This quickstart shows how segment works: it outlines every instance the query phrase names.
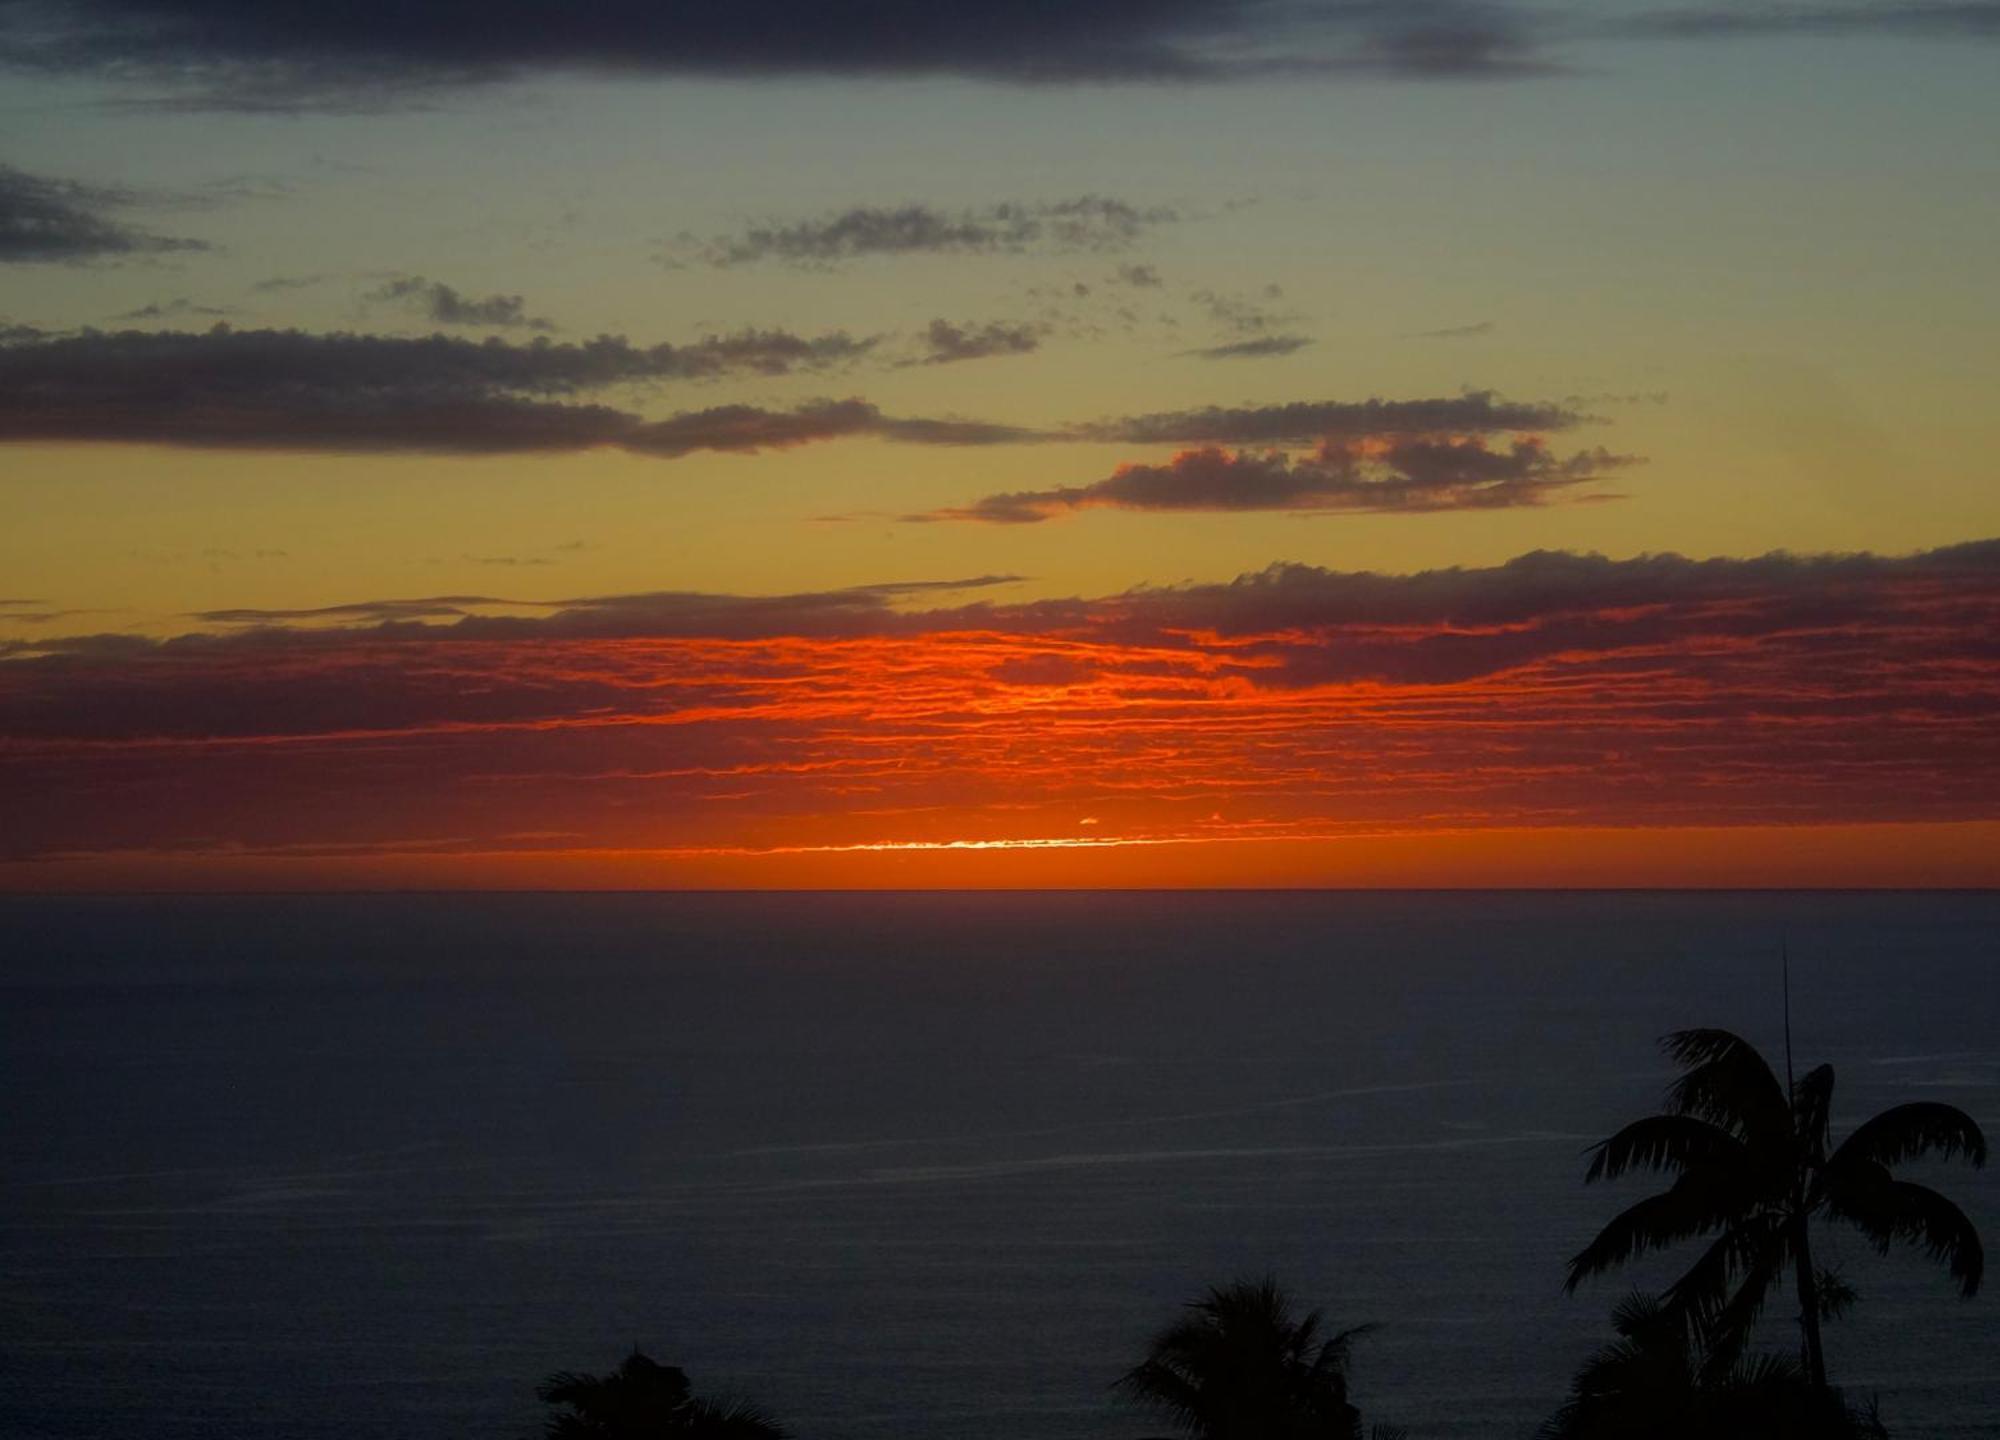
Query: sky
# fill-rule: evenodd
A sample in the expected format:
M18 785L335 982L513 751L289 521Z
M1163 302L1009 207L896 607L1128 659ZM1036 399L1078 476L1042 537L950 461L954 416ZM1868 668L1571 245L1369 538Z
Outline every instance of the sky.
M1732 5L1247 0L659 5L252 4L245 0L0 0L0 890L480 887L1190 885L1995 885L2000 875L2000 413L1989 393L2000 364L2000 4L1921 0Z

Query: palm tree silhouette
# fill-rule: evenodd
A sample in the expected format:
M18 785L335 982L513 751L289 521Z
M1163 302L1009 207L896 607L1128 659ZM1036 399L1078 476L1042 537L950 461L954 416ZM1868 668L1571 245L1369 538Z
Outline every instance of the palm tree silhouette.
M1361 1440L1361 1415L1349 1400L1347 1370L1351 1343L1374 1327L1355 1327L1322 1339L1320 1311L1295 1318L1290 1297L1269 1277L1211 1289L1203 1299L1188 1304L1186 1315L1154 1337L1146 1359L1116 1384L1128 1398L1170 1419L1189 1440ZM1378 1440L1399 1434L1377 1426Z
M1721 1364L1658 1299L1636 1292L1614 1309L1613 1324L1619 1338L1596 1352L1576 1373L1567 1401L1537 1433L1540 1440L1733 1440L1737 1437L1810 1436L1817 1440L1886 1440L1886 1434L1871 1409L1853 1410L1838 1399L1812 1387L1798 1362L1782 1355L1735 1356Z
M750 1404L742 1402L717 1402L693 1397L688 1376L677 1367L658 1364L635 1348L614 1373L604 1377L565 1371L550 1375L537 1389L538 1398L565 1411L550 1418L544 1430L549 1440L731 1440L786 1440L787 1432Z
M1977 1293L1983 1272L1983 1248L1974 1226L1956 1205L1931 1188L1894 1178L1891 1167L1914 1156L1964 1157L1977 1168L1986 1160L1986 1141L1975 1122L1958 1108L1933 1101L1898 1105L1864 1122L1830 1152L1828 1116L1835 1072L1824 1064L1785 1088L1753 1046L1726 1030L1692 1029L1666 1036L1662 1048L1685 1072L1667 1093L1666 1112L1637 1121L1593 1148L1586 1184L1637 1169L1675 1174L1671 1187L1624 1210L1569 1262L1565 1291L1655 1248L1702 1236L1717 1237L1662 1297L1665 1313L1703 1333L1713 1364L1733 1364L1771 1290L1790 1269L1799 1303L1804 1369L1816 1391L1827 1386L1820 1319L1853 1293L1813 1267L1809 1227L1816 1216L1851 1224L1882 1254L1898 1241L1919 1246L1957 1281L1962 1297Z

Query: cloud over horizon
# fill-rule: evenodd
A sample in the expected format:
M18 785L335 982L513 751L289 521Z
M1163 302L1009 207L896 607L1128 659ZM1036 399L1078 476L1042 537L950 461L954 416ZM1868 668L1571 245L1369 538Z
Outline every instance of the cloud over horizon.
M1898 556L1771 554L1747 559L1530 553L1501 565L1389 575L1280 564L1236 579L1085 598L990 603L951 595L1009 583L1001 575L773 597L659 593L526 603L473 595L370 601L306 611L209 611L211 630L166 641L87 635L13 643L0 665L0 778L14 859L132 847L388 844L416 833L465 835L486 846L522 830L571 830L606 848L976 836L1104 816L1106 833L1191 839L1235 833L1316 834L1349 826L1797 824L1991 818L2000 797L2000 540ZM72 804L83 786L103 803Z

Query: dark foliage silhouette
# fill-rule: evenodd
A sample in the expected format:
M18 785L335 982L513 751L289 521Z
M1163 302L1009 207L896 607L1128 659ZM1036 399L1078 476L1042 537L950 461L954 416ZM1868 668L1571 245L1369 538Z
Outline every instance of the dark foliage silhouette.
M1569 1264L1566 1290L1650 1251L1698 1237L1714 1237L1692 1266L1662 1296L1663 1313L1704 1336L1708 1363L1722 1370L1735 1363L1770 1292L1790 1275L1799 1306L1804 1371L1812 1387L1827 1386L1820 1321L1853 1297L1843 1284L1813 1267L1809 1231L1816 1218L1855 1226L1882 1254L1899 1242L1915 1245L1947 1269L1964 1297L1977 1293L1983 1273L1983 1246L1971 1222L1956 1205L1929 1187L1896 1179L1891 1167L1914 1157L1964 1158L1976 1167L1986 1160L1986 1143L1974 1120L1955 1107L1930 1101L1898 1105L1862 1123L1836 1148L1829 1148L1829 1112L1835 1072L1823 1064L1786 1087L1752 1046L1726 1030L1696 1029L1671 1034L1661 1044L1684 1072L1668 1092L1665 1113L1638 1120L1592 1149L1586 1183L1643 1170L1672 1173L1673 1185L1619 1213Z
M1567 1401L1538 1432L1540 1440L1717 1440L1887 1440L1872 1407L1859 1410L1809 1383L1803 1367L1790 1357L1765 1354L1733 1357L1721 1364L1658 1299L1635 1292L1613 1311L1613 1324L1619 1338L1596 1352L1576 1373Z
M1132 1401L1171 1421L1190 1440L1361 1440L1362 1417L1350 1400L1347 1372L1351 1343L1373 1327L1356 1327L1326 1337L1318 1310L1295 1317L1290 1297L1270 1278L1218 1287L1186 1307L1187 1314L1154 1337L1146 1359L1118 1382L1117 1388ZM1401 1433L1377 1426L1375 1440L1392 1440Z
M565 1371L550 1375L537 1389L538 1398L562 1412L550 1417L544 1431L549 1440L715 1440L787 1440L787 1432L753 1406L737 1401L719 1402L693 1397L688 1376L680 1368L659 1364L635 1349L614 1372L604 1377Z

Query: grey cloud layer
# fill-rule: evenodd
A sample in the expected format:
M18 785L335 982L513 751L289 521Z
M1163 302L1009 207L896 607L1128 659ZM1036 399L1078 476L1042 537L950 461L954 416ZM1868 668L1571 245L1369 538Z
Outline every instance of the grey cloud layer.
M746 453L849 437L871 436L905 443L970 446L1021 443L1039 438L1033 431L970 420L886 417L874 406L859 399L816 401L786 412L745 405L716 407L630 427L615 441L625 449L672 459L700 450Z
M670 458L702 450L755 451L861 434L918 445L996 445L1044 442L1299 446L1357 437L1478 435L1564 429L1588 418L1559 404L1507 402L1487 391L1423 400L1301 403L1162 412L1055 428L1034 428L956 417L893 417L861 399L819 400L787 410L737 404L687 411L657 420L583 398L634 383L825 372L869 355L877 341L836 332L812 338L781 331L743 331L682 345L638 346L619 336L572 342L311 333L218 327L202 332L87 331L54 337L29 330L0 345L0 442L152 443L190 447L374 453L413 452L476 454L567 451L612 446ZM947 325L929 337L934 356L958 360L1021 349L1032 337L999 325L977 330Z
M1064 438L1192 446L1163 464L1127 464L1095 482L992 494L970 504L904 516L909 522L974 521L1010 524L1036 523L1080 510L1102 508L1149 511L1423 512L1539 505L1636 460L1597 448L1558 457L1539 436L1574 427L1591 418L1560 404L1506 402L1491 392L1470 392L1454 398L1405 401L1325 402L1164 412L1075 427ZM1488 437L1515 436L1506 448L1491 448Z
M1311 456L1295 459L1280 452L1250 453L1208 448L1183 452L1167 463L1123 465L1109 477L1087 485L995 494L968 506L906 517L914 521L967 520L1010 524L1033 523L1089 508L1164 511L1418 512L1519 507L1546 503L1559 492L1594 480L1634 460L1599 448L1558 457L1536 438L1517 440L1505 449L1491 449L1480 438L1463 439L1407 439L1379 448L1328 440Z
M1082 0L1028 7L1013 0L829 0L690 0L667 7L647 0L600 0L588 5L475 5L469 0L354 0L338 6L277 4L254 0L17 0L0 6L0 64L148 84L167 102L246 111L369 108L406 101L413 92L566 72L759 79L812 75L866 78L956 76L1008 83L1217 80L1235 77L1372 75L1431 81L1543 75L1561 70L1550 47L1592 37L1890 34L1980 38L2000 34L2000 7L1987 0L1856 0L1843 4L1663 7L1607 17L1581 3L1529 5L1516 0Z
M641 417L600 404L565 403L569 397L638 382L706 380L736 374L779 375L835 369L869 352L875 342L838 332L811 338L780 331L745 331L678 345L637 346L619 336L577 343L476 341L440 335L417 338L217 328L204 332L85 332L0 345L0 441L85 441L300 450L466 453L567 450L647 441Z
M1726 618L1753 596L1769 601L1777 628L1796 634L1854 623L1887 596L1921 607L1956 589L2000 607L2000 540L1983 540L1903 556L1774 554L1697 560L1666 552L1619 560L1593 554L1536 550L1495 566L1389 574L1280 563L1228 582L1140 588L1115 596L926 608L905 602L1016 582L1012 575L868 585L833 591L763 596L666 591L528 602L475 595L370 600L309 610L230 609L193 617L231 630L192 633L166 641L119 635L54 637L0 647L0 654L56 665L156 656L188 658L267 646L330 646L356 639L394 643L460 638L766 638L988 630L1020 633L1089 631L1120 641L1182 643L1191 631L1225 636L1350 631L1353 641L1316 656L1313 679L1365 677L1388 651L1404 651L1403 626L1497 632L1432 636L1406 678L1450 679L1519 661L1522 625L1612 613L1642 624L1656 607L1707 606ZM143 707L80 707L79 718L145 721ZM1964 655L1988 664L2000 654L1990 626ZM1559 651L1566 633L1558 630L1530 645ZM34 672L0 665L0 674L19 678ZM494 607L538 613L490 614Z
M1207 79L1268 73L1358 71L1427 77L1516 72L1534 68L1535 34L1520 11L1502 0L1292 0L1075 0L1059 5L1022 6L1014 0L965 0L946 6L923 0L692 0L671 6L624 0L573 6L473 5L467 0L356 0L337 6L272 5L255 0L45 0L0 7L0 57L38 68L150 79L215 106L246 109L352 104L401 88L473 83L533 72L572 71L756 78L795 75L902 76L955 75L1015 83Z
M1455 397L1396 401L1374 398L1359 402L1298 402L1262 406L1216 407L1152 413L1078 426L1070 433L1076 438L1146 444L1304 446L1330 438L1456 434L1462 435L1565 430L1592 419L1569 405L1540 402L1510 402L1491 391L1470 391Z
M1708 6L1666 7L1639 17L1626 27L1637 32L1697 38L1795 34L1810 35L1856 35L1877 34L1965 38L2000 37L2000 3L1984 0L1858 0L1844 4L1749 4L1730 7Z
M156 235L113 218L113 212L136 203L137 197L127 191L34 175L0 164L0 263L67 262L127 258L206 249L201 241Z

